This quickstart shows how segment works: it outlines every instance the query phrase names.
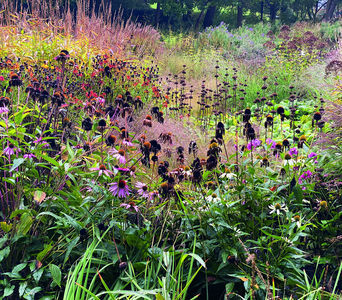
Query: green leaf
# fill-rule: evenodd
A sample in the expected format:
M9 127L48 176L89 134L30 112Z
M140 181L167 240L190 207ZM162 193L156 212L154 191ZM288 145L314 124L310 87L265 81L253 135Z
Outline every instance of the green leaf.
M8 245L7 247L0 251L0 262L9 255L10 251L10 247Z
M55 160L46 155L42 154L40 154L41 157L48 162L53 165L57 167L59 167L59 163Z
M297 185L295 186L294 186L292 190L298 203L302 204L303 198L303 191L301 187Z
M50 250L51 250L53 246L51 244L51 243L45 247L44 250L42 250L39 254L38 252L37 259L38 261L42 261Z
M28 284L28 282L26 281L19 283L19 296L22 297Z
M79 240L80 238L78 235L75 239L68 244L67 249L64 260L63 264L65 264L72 250L75 246Z
M32 289L27 288L26 291L26 295L25 293L24 298L30 300L34 300L35 296L36 293L42 290L42 288L40 287L36 287Z
M71 225L78 231L79 231L83 228L82 227L81 225L77 223L77 221L70 216L63 212L62 212L65 216Z
M0 239L0 250L2 248L5 243L8 239L7 233L6 235L5 235L1 238Z
M18 234L23 234L23 235L27 234L27 233L30 229L33 222L33 218L27 213L25 213L21 216L20 220L20 224L18 230Z
M226 287L226 295L229 295L232 291L234 287L234 282L229 282L231 283L226 284L225 289Z
M53 264L50 264L49 269L50 269L53 280L60 288L61 286L61 275L62 277L61 271L59 267Z
M19 112L15 114L15 119L14 119L16 124L18 125L21 124L22 121L24 117L24 114L23 114L26 109L26 104Z
M15 286L13 285L10 287L5 287L3 297L5 297L9 296L13 293Z
M33 277L37 283L38 283L42 275L43 275L44 269L38 269L33 273Z
M10 216L10 220L11 219L17 216L17 215L29 212L31 210L25 209L18 209L20 210L16 210L13 212L12 213Z
M27 263L22 263L18 265L17 265L13 268L12 273L13 274L18 275L16 276L21 277L19 273L22 270L27 266Z
M16 158L15 160L14 158L13 164L9 172L12 172L22 164L25 160L24 158Z

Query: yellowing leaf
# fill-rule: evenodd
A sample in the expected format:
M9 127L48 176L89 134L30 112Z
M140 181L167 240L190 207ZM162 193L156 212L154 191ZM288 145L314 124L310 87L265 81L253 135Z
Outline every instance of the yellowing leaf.
M10 231L13 225L14 224L8 224L5 222L0 222L2 230L7 233Z
M43 202L46 196L46 193L42 191L35 191L34 194L34 200L35 200L37 204L41 204L42 200Z

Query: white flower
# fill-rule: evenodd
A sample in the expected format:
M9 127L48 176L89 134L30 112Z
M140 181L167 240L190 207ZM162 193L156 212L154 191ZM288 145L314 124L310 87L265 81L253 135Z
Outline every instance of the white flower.
M224 173L220 175L219 178L226 178L230 180L234 179L237 175L234 173Z
M281 204L277 203L274 205L269 205L269 209L270 209L272 210L268 213L273 214L275 212L276 212L278 216L279 215L282 209L284 212L288 211L288 209L285 204Z
M208 196L205 198L207 202L210 202L215 204L216 203L221 202L221 199L217 197L217 196L214 192L212 195Z
M301 225L301 219L299 215L295 215L292 219L291 217L291 221L296 222L296 223L298 227L298 229Z

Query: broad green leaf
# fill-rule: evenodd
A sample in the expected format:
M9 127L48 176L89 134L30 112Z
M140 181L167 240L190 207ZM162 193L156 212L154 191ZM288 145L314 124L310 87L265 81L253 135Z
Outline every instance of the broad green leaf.
M43 275L44 269L37 269L33 274L33 276L34 280L38 283L42 275Z
M38 261L42 261L50 250L51 250L53 246L51 244L51 243L45 247L44 250L42 250L39 254L38 252L37 259Z
M59 267L53 264L50 264L49 268L54 282L60 287L61 287L61 275L62 277L61 271Z
M297 185L295 186L294 186L292 190L298 203L302 204L303 198L303 191L301 187Z
M22 164L25 160L24 158L16 158L15 160L14 158L13 164L9 172L12 172Z
M22 297L28 284L28 282L26 281L19 283L19 296Z
M8 245L7 247L0 251L0 262L9 255L10 251L10 247Z
M5 235L1 238L0 239L0 249L1 249L8 239L7 233L6 235Z
M5 287L3 297L5 297L9 296L13 293L15 286L13 285L10 287Z
M27 234L27 233L30 229L33 222L33 218L27 213L25 213L21 216L20 220L20 224L18 230L18 234L23 234L23 235Z

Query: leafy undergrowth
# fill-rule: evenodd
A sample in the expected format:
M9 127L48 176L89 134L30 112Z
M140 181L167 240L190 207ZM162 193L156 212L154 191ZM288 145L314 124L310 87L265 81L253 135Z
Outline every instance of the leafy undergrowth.
M327 101L313 89L307 89L295 82L298 76L324 60L314 49L303 59L302 49L276 49L253 77L245 77L249 69L242 66L227 65L222 55L216 55L211 73L213 87L205 81L193 86L188 81L189 65L182 66L179 73L162 77L159 63L141 59L129 49L119 54L108 49L92 48L89 58L82 57L88 52L77 38L66 35L62 38L76 48L54 48L55 35L41 55L29 60L23 52L8 50L8 45L3 45L0 73L1 96L0 101L1 174L0 189L1 220L0 243L0 299L249 299L337 299L341 289L341 234L340 167L337 159L340 155L340 120L341 104ZM340 96L339 62L327 66L327 76L335 72L335 98Z

